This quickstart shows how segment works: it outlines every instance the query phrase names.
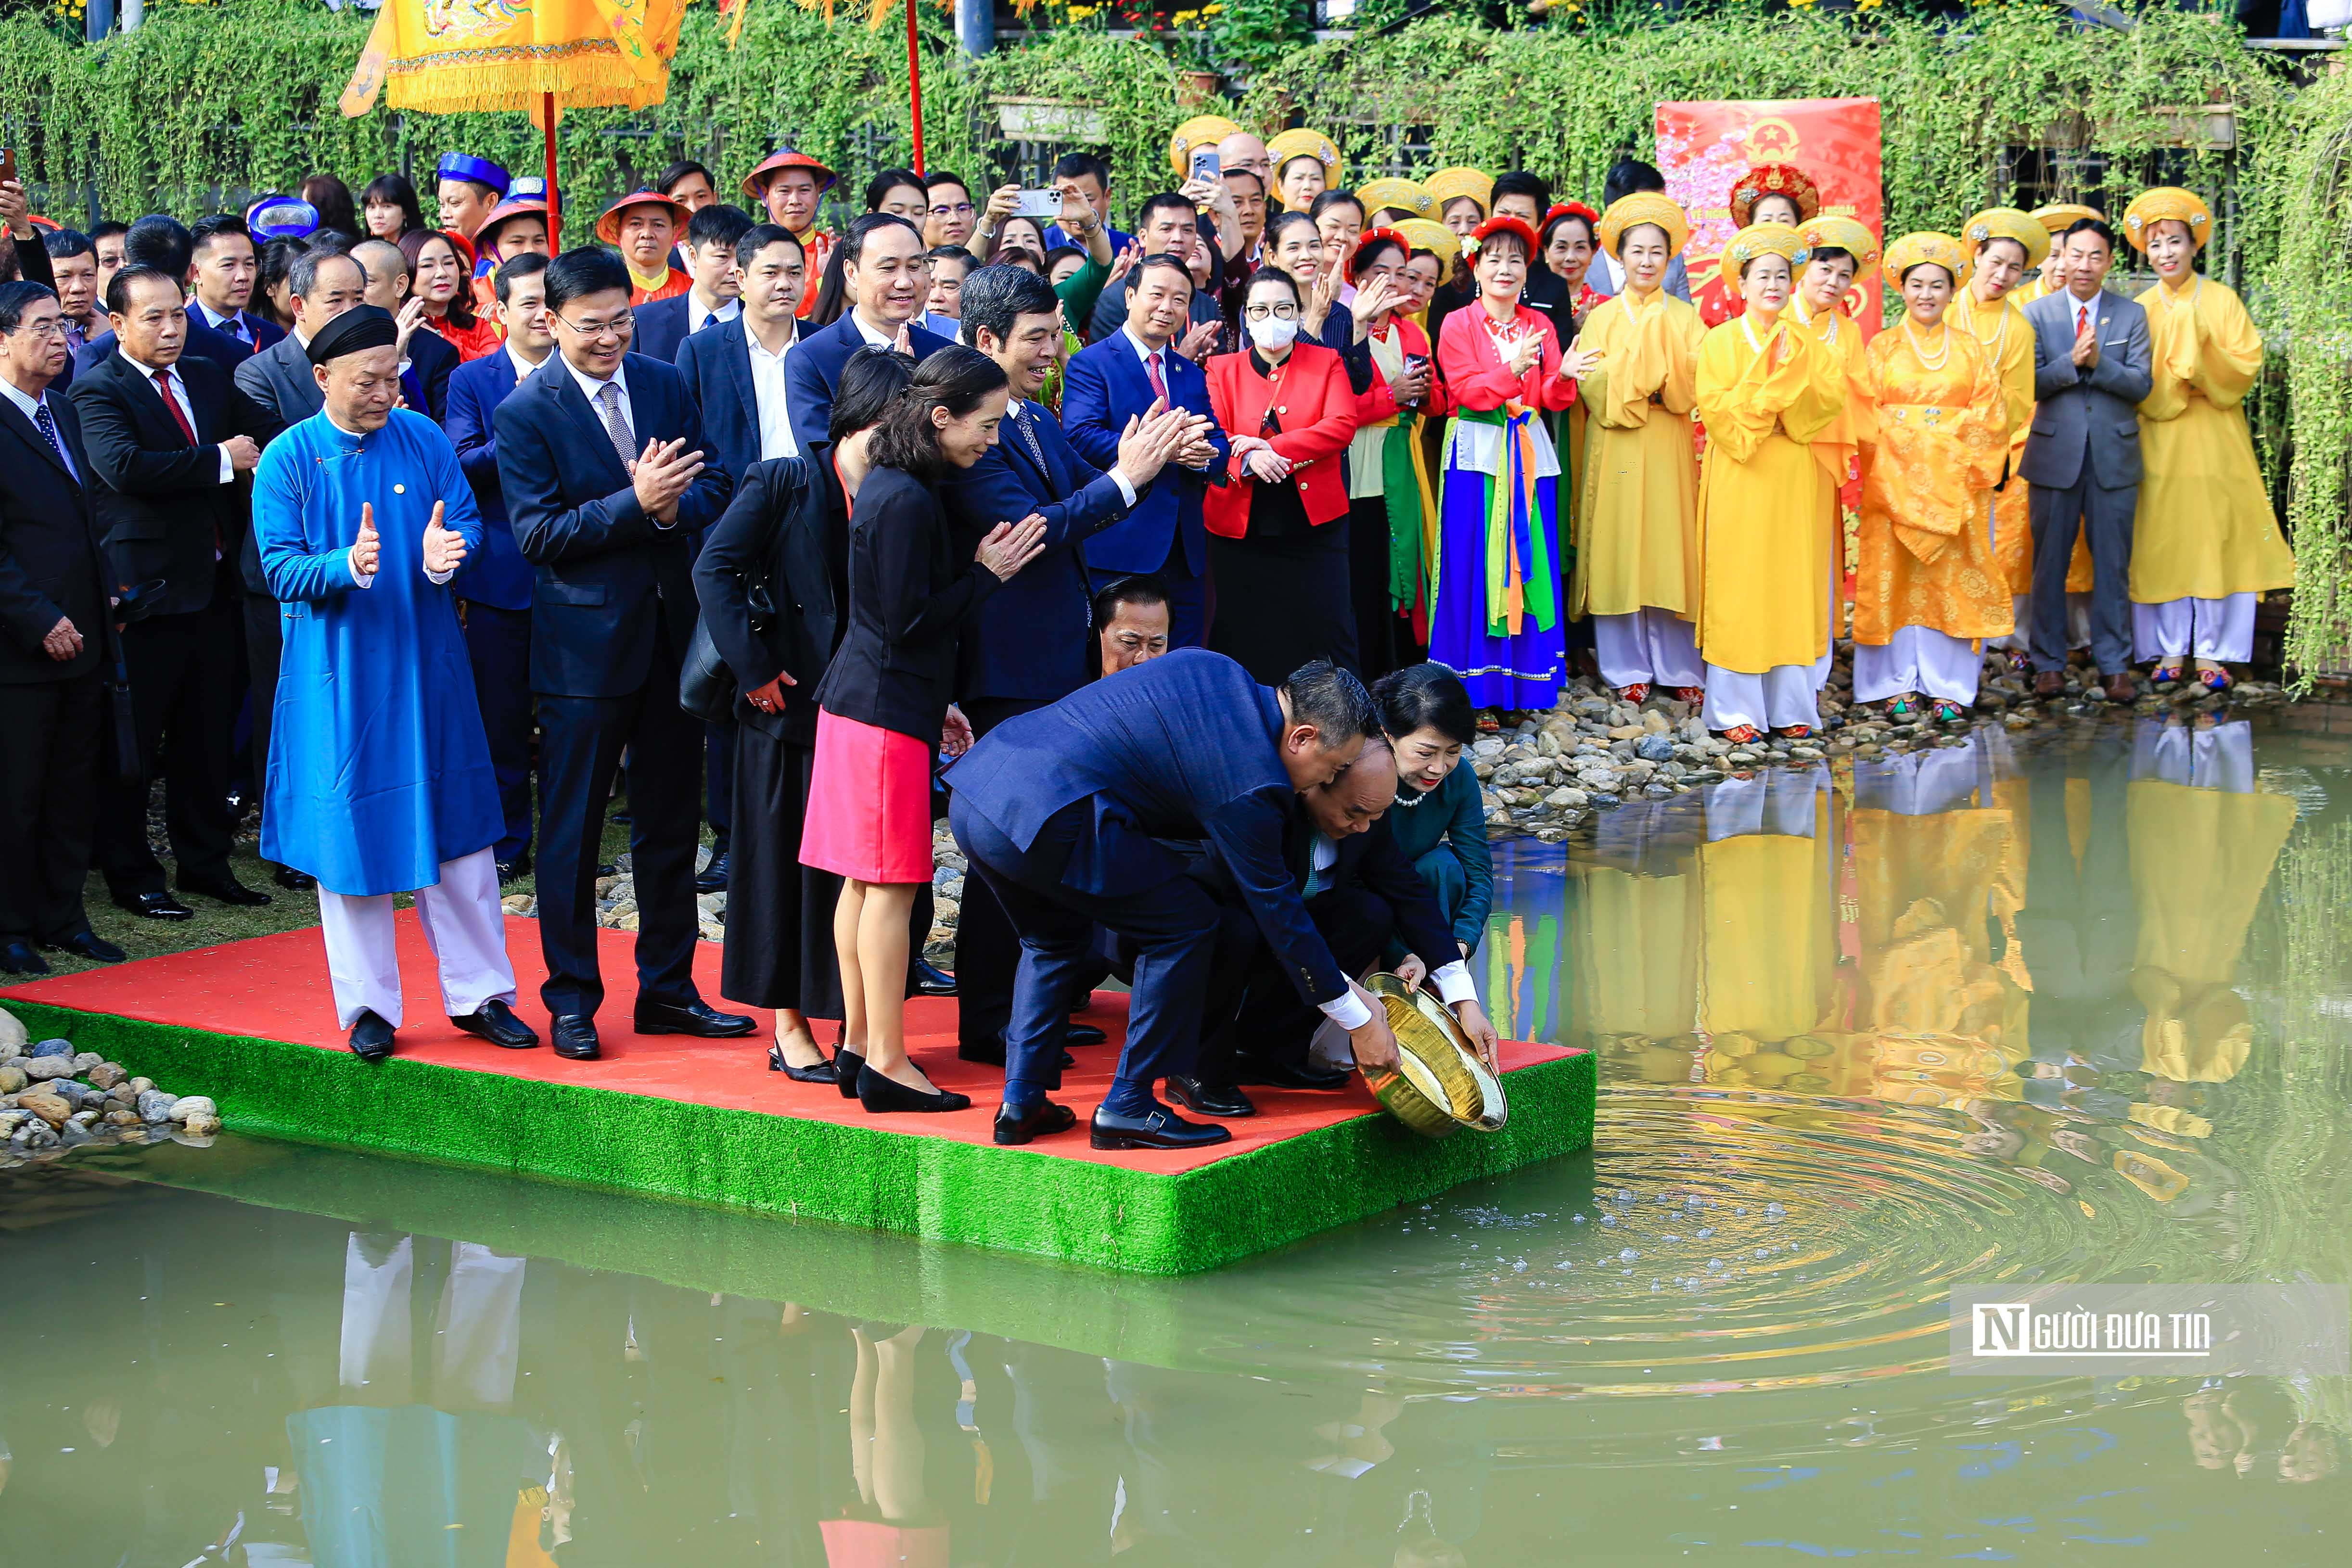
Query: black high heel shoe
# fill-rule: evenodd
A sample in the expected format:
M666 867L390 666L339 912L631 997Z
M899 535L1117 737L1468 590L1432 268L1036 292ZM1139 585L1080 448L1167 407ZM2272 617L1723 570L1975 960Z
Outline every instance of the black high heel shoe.
M794 1082L829 1084L837 1082L835 1063L828 1059L805 1067L794 1066L787 1059L781 1044L772 1042L768 1059L769 1071L782 1072Z
M837 1046L831 1064L835 1076L834 1080L843 1099L859 1099L858 1082L865 1062L864 1055L843 1046Z
M968 1095L950 1092L921 1092L887 1078L868 1065L862 1065L857 1075L856 1095L868 1113L949 1113L968 1109L972 1103Z

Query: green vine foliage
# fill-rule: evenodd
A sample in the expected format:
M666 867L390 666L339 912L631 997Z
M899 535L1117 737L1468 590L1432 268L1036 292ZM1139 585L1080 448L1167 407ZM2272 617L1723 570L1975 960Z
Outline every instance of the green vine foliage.
M1832 16L1769 0L1724 0L1666 22L1635 0L1557 0L1541 23L1513 5L1505 31L1468 0L1451 0L1411 26L1298 47L1307 7L1286 0L1227 0L1207 35L1111 35L1099 10L973 61L957 54L944 7L921 8L927 162L986 184L1022 160L998 131L999 99L1059 99L1093 113L1125 206L1170 183L1165 140L1174 122L1206 107L1188 99L1186 76L1205 56L1247 84L1231 116L1264 130L1311 123L1339 139L1355 172L1460 163L1539 170L1563 193L1596 198L1610 162L1653 148L1652 104L1660 99L1875 96L1882 100L1887 229L1949 228L1992 201L2098 195L2112 206L2147 183L2190 184L2217 200L2216 273L2242 288L2272 345L2272 370L2248 406L2262 455L2284 498L2301 569L2289 660L2305 671L2344 668L2352 614L2352 549L2345 525L2347 464L2352 465L2352 290L2344 236L2352 231L2352 79L2335 74L2299 92L2284 62L2245 47L2226 16L2150 6L2129 29L2076 26L2050 0L1983 0L1961 26L1876 8ZM79 216L93 186L105 211L197 213L326 168L356 183L388 167L426 171L446 148L479 152L520 171L539 164L536 131L520 114L341 118L334 104L371 22L303 0L155 6L144 28L92 47L68 39L37 13L0 14L0 138L16 148L46 211ZM583 110L564 117L559 147L572 220L683 155L702 158L730 180L785 141L848 172L843 191L911 153L903 34L866 28L856 6L832 23L785 0L758 0L735 48L712 5L688 11L667 104L643 112ZM2233 110L2234 146L2198 134L2216 104Z

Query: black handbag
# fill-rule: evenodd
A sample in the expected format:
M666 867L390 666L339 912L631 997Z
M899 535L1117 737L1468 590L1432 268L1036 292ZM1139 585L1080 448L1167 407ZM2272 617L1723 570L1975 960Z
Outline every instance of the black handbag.
M680 679L680 705L687 713L714 726L733 722L739 684L735 674L720 653L709 631L707 615L699 614L682 664ZM763 635L775 619L766 583L746 578L744 585L753 632Z

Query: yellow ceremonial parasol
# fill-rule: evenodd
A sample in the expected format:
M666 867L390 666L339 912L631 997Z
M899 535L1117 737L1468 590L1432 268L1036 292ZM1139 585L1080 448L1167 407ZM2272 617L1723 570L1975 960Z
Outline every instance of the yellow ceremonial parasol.
M554 129L559 106L645 108L665 100L670 60L676 52L685 0L383 0L363 53L339 102L343 115L355 118L373 110L380 92L389 107L439 113L519 110L538 115L544 137L550 235L560 246Z

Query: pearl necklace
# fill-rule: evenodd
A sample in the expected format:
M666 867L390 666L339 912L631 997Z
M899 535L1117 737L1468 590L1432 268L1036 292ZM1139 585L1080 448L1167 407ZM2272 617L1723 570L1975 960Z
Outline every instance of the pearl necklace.
M1906 311L1903 322L1904 334L1916 360L1925 370L1940 371L1948 364L1951 350L1951 336L1948 321L1937 323L1944 328L1941 355L1934 360L1929 359L1912 326L1912 319Z

